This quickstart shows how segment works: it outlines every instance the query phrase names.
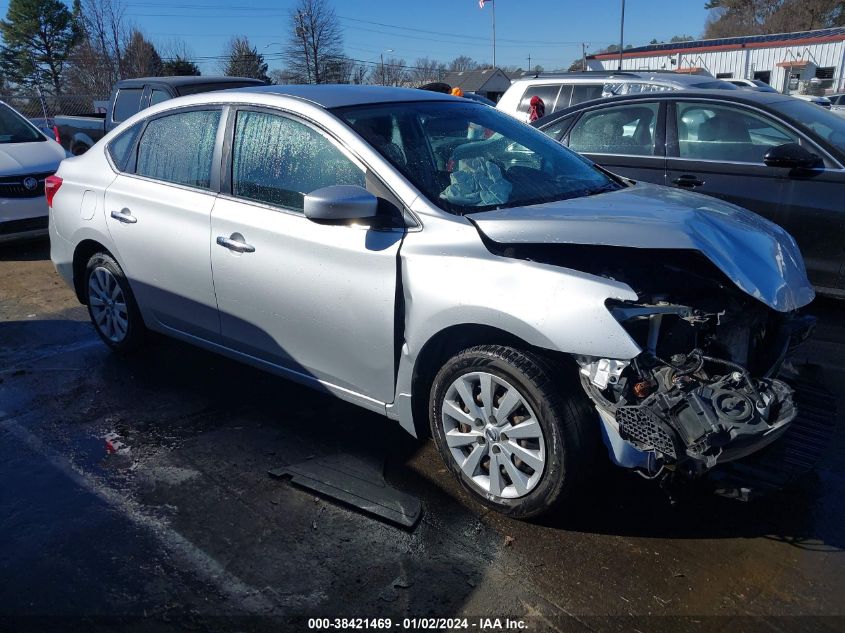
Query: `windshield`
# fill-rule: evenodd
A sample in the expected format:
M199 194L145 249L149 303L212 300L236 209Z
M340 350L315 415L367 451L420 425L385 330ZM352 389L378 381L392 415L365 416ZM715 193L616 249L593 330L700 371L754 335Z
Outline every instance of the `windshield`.
M460 214L502 208L531 205L577 197L618 189L622 186L585 159L567 149L541 132L489 107L473 103L445 102L409 102L337 109L336 113L393 165L431 201L449 212Z
M807 129L818 136L841 152L845 152L845 117L834 114L829 110L820 107L813 103L796 99L790 99L771 104L772 108L784 114L794 120L794 122Z
M42 135L20 115L4 104L0 103L0 143L10 144L14 143L37 142L46 140L46 138Z

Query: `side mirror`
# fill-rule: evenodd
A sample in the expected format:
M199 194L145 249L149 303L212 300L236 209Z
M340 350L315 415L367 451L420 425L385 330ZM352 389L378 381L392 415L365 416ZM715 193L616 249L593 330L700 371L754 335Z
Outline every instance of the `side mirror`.
M322 188L307 194L304 199L304 212L306 217L314 221L344 221L374 218L377 214L378 206L378 200L375 196L362 187L347 185L336 185Z
M811 169L823 166L823 161L821 157L796 143L788 143L771 148L764 156L764 163L770 167L777 167L793 169Z

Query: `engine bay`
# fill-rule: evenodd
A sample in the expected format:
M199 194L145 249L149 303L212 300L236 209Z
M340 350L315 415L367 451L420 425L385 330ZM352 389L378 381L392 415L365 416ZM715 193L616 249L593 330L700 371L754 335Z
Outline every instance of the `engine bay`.
M691 278L687 288L675 286L670 294L640 294L642 302L608 304L610 311L644 351L631 361L579 358L582 385L599 410L607 438L629 444L636 450L614 460L620 465L638 470L653 478L666 469L689 479L700 476L718 464L738 459L758 450L779 437L797 415L790 386L776 377L791 348L809 335L814 319L793 313L780 313L726 288L708 290Z

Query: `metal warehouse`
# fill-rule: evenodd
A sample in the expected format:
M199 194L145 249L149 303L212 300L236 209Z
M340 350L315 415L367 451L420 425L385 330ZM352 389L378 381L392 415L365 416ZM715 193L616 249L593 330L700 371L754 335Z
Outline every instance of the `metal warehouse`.
M626 70L663 69L689 73L706 71L718 78L741 78L762 80L783 93L818 94L837 92L845 88L843 69L845 65L845 27L781 34L750 36L651 45L626 49L621 57L621 69ZM586 58L590 69L614 70L619 68L620 56L618 52L591 55Z

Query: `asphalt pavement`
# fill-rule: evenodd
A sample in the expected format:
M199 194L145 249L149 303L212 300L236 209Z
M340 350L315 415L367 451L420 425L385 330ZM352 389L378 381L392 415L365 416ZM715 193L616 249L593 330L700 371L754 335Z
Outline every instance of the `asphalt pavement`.
M138 355L123 357L110 353L94 334L85 310L53 270L46 241L0 247L0 631L153 631L308 630L308 618L391 618L397 631L405 618L467 618L468 630L505 630L507 618L535 631L845 631L845 425L840 421L819 468L790 489L748 504L700 493L674 507L654 484L622 471L601 475L584 500L542 523L517 522L488 511L469 499L447 472L430 441L416 441L388 420L254 369L158 336ZM412 531L396 527L268 475L269 469L332 455L350 455L380 467L391 485L422 500L423 517ZM821 319L818 331L800 352L797 364L836 395L840 411L845 411L845 303L819 299L811 309Z

